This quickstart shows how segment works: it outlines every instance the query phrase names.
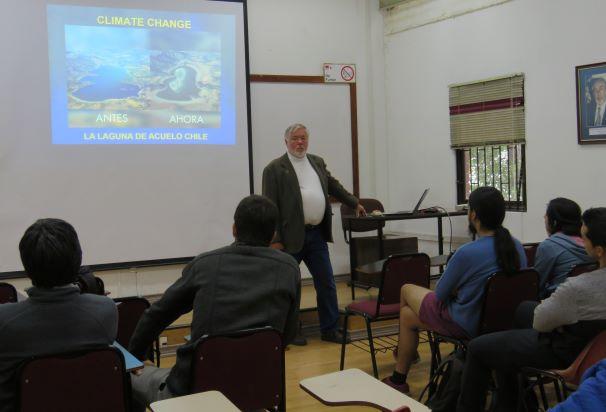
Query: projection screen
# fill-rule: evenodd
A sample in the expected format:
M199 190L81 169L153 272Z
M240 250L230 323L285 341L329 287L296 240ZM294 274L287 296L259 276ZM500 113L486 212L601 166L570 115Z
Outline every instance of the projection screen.
M26 228L38 218L53 217L65 219L77 229L83 250L83 262L91 265L162 260L191 256L231 242L232 215L239 200L251 192L250 168L245 4L241 1L97 0L5 0L0 35L0 49L3 55L0 67L0 89L3 95L0 112L0 231L0 273L22 270L17 244Z

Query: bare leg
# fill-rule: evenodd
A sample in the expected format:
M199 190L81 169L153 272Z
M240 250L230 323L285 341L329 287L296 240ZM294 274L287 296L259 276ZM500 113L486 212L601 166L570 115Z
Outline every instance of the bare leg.
M414 285L403 285L401 292L400 326L397 361L395 370L400 373L407 374L414 359L418 346L418 332L419 328L428 328L420 320L418 314L421 304L425 296L432 291L428 289Z
M431 290L417 285L409 284L404 284L401 289L401 296L400 305L401 307L408 306L413 310L415 314L419 314L421 304L426 295L431 292Z

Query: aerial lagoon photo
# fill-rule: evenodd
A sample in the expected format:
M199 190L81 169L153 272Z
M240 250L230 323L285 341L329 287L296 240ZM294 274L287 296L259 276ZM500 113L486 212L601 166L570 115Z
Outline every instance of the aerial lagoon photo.
M65 38L67 89L69 127L193 127L220 127L221 117L221 39L219 33L207 32L172 33L168 31L150 29L65 25Z

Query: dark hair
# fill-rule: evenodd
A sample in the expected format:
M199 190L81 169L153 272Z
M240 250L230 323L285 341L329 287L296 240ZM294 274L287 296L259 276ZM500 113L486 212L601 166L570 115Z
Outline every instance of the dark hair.
M258 195L250 195L241 200L236 209L234 216L234 221L236 229L236 235L237 241L254 246L268 246L272 239L277 226L278 216L278 211L276 206L269 198Z
M580 236L580 229L582 225L581 216L581 209L577 203L569 199L560 197L554 199L549 202L546 210L547 222L550 234L560 232L570 236Z
M81 262L82 253L76 230L68 223L59 219L40 219L30 226L25 232L19 243L20 256L26 273L36 287L50 288L75 282Z
M606 208L602 207L597 208L592 208L585 211L582 216L583 222L587 228L586 236L591 242L593 246L599 246L606 247Z
M511 234L502 224L505 217L505 201L500 191L492 187L481 187L471 192L469 199L469 207L470 211L474 211L483 228L494 231L495 245L495 251L497 258L497 264L504 273L510 274L520 269L520 258Z

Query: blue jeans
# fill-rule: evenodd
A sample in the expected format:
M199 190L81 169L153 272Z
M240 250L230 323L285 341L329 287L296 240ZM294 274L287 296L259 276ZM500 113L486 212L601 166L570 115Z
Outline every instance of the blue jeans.
M331 264L327 244L322 235L321 228L317 226L311 229L306 229L304 244L302 249L298 252L291 255L299 262L304 261L312 276L317 298L317 305L319 316L321 331L324 333L336 330L339 315L337 299L336 288Z

